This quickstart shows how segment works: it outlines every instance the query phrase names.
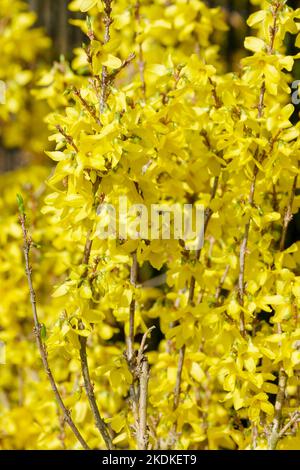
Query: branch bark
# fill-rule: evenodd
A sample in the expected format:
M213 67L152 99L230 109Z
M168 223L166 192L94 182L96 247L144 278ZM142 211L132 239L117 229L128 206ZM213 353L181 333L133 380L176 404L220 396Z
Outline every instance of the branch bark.
M283 223L283 227L281 235L280 244L280 251L283 251L285 247L285 243L286 239L288 226L290 221L291 221L293 212L292 213L293 206L297 185L298 179L298 175L296 175L293 181L293 184L289 199L288 204L286 208Z
M243 309L244 305L245 285L245 268L246 258L251 222L251 216L245 226L244 234L240 248L239 265L238 294L238 298L241 309L240 318L240 333L244 338L246 335L246 331L245 318ZM272 56L275 52L274 48L277 29L277 23L279 10L280 10L283 4L279 1L274 1L272 5L273 23L272 27L270 29L270 40L268 48L268 54ZM257 116L260 120L264 115L266 87L265 80L264 79L260 89L258 105L257 106L258 112ZM259 169L255 162L248 200L250 206L254 206L254 200L257 178ZM263 154L259 162L263 160L264 156Z
M149 368L148 360L146 356L143 356L140 368L139 387L139 413L138 434L137 438L139 450L147 450L149 440L147 424L147 415L148 393Z
M179 349L179 354L177 370L176 383L174 390L174 394L173 409L176 410L179 404L180 393L181 389L181 381L185 355L186 350L186 346L184 345ZM194 300L195 286L196 281L194 276L191 277L188 299L188 304L192 305ZM210 219L213 213L212 208L208 207L205 212L204 219L204 227L203 232L205 236ZM216 195L219 182L219 178L217 175L214 179L213 185L210 198L210 203L213 201ZM201 254L202 248L200 248L196 251L195 260L199 261Z
M297 412L293 413L290 419L286 424L281 430L279 434L279 438L280 438L284 437L288 430L295 424L299 422L300 418L300 411L295 411Z
M250 230L251 223L251 219L250 217L245 227L244 234L240 249L239 264L238 292L238 297L239 303L241 307L240 320L240 332L243 337L245 337L246 333L245 318L243 309L244 305L245 285L245 266L247 249ZM255 166L253 174L253 179L251 184L248 202L251 207L255 206L254 205L254 199L258 172L258 168L259 167Z
M135 313L136 303L135 296L134 293L130 304L129 315L129 334L127 340L127 353L128 361L131 362L133 358L134 354L134 339L135 317ZM132 256L132 263L130 271L130 281L133 287L136 287L138 274L138 270L137 255L135 251Z
M107 426L100 414L99 409L97 405L93 386L91 381L88 363L86 347L87 342L87 338L79 335L80 347L80 353L81 367L84 383L86 393L95 422L95 424L106 445L107 449L111 450L115 449Z
M142 93L143 97L143 100L146 101L146 92L145 71L145 64L143 50L142 43L139 42L138 47L139 52L138 59L138 63L140 76ZM140 2L141 1L137 0L135 7L135 18L139 28L140 28L141 24L140 7ZM138 34L135 36L138 37Z
M94 417L96 427L104 441L107 449L112 450L114 448L108 427L101 416L96 400L94 392L94 388L91 381L88 363L87 352L87 338L79 335L81 369L84 382L85 391L89 402L92 413ZM91 251L93 242L90 238L90 233L88 233L86 240L83 257L82 264L86 265L86 269L83 275L83 280L88 274L88 265L90 258ZM79 328L82 329L84 328L83 322L80 319L79 324Z
M104 6L104 15L103 22L105 27L104 36L104 44L107 44L110 40L110 27L113 21L111 17L112 9L111 5L113 0L103 0ZM106 104L108 83L109 79L108 71L106 66L102 66L101 82L101 86L100 109L100 114L103 114Z
M40 324L37 311L36 294L33 286L32 275L32 270L30 264L30 258L31 240L28 235L26 224L26 216L24 212L21 212L19 218L23 234L24 247L23 247L25 262L25 268L30 295L30 299L31 303L34 322L34 332L39 352L42 360L43 366L49 381L59 407L61 410L65 421L68 425L81 445L85 450L89 450L90 448L78 429L71 417L70 412L65 405L62 398L51 370L48 360L46 346L43 341L41 334L42 325Z
M230 264L226 265L224 272L220 280L220 282L216 290L215 295L215 300L218 301L220 297L223 286L227 277L228 273L230 269Z
M280 362L279 367L278 392L276 396L275 409L275 414L272 426L271 434L269 440L269 450L275 450L279 441L282 436L282 430L280 430L285 394L287 383L287 376L282 362ZM299 177L295 176L292 187L287 207L286 207L281 237L280 242L280 251L284 251L287 232L288 225L291 219L292 215L292 211L296 190L298 178ZM278 332L281 333L282 331L281 325L282 324L278 323Z
M282 413L285 396L285 392L287 383L287 376L284 369L281 363L279 371L279 375L278 392L276 397L275 408L275 413L272 428L271 434L269 440L269 450L276 450L277 445L280 438L280 429L282 417Z

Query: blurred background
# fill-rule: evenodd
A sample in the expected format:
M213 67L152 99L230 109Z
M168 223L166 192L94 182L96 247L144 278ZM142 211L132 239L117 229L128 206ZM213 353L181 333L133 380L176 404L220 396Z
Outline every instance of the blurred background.
M71 60L74 48L80 45L84 39L83 35L79 28L72 24L72 20L84 18L84 15L67 9L71 0L23 0L23 2L28 4L31 11L36 14L36 19L34 27L41 27L53 43L43 58L49 65L63 56L68 60ZM210 8L220 7L222 8L228 27L228 31L220 37L214 39L220 45L225 70L229 71L238 71L239 67L239 61L246 53L243 47L244 38L252 33L247 25L246 20L259 6L259 0L205 0L205 2ZM18 156L15 155L17 149L12 149L7 157L7 161L3 161L3 152L1 152L0 161L0 171L6 171L15 168L18 163ZM288 0L287 4L294 8L300 7L300 0ZM295 79L300 79L300 65L297 64L293 74ZM290 53L294 52L293 42L287 39L287 46ZM172 3L172 0L166 0L166 3ZM0 12L0 23L1 21L1 10ZM0 137L0 148L2 143ZM2 60L0 56L0 66Z

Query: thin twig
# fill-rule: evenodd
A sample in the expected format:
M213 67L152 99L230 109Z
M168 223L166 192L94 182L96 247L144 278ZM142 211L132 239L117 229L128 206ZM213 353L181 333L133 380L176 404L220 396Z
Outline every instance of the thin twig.
M87 354L87 338L79 335L81 368L86 394L95 420L95 424L107 447L110 451L114 448L108 427L101 416L96 400L94 392L94 388L91 382ZM93 242L90 238L90 232L88 232L86 240L82 262L86 267L82 277L81 282L88 276L88 266L90 258ZM98 179L93 186L93 192L96 193L102 179ZM80 330L84 328L83 322L80 319L79 326Z
M184 362L186 347L184 344L179 351L179 355L177 369L176 382L174 390L174 394L173 409L176 410L179 404L180 393L181 389L181 381L182 373ZM194 300L195 286L196 281L194 276L191 277L188 299L188 304L192 305ZM211 217L213 213L212 209L209 207L205 209L203 235L204 237ZM216 195L219 182L219 178L217 175L214 179L213 185L210 198L210 203L213 201ZM201 254L202 248L200 248L196 251L195 260L199 261Z
M113 21L111 17L112 9L111 5L113 0L102 0L104 4L104 13L103 22L105 27L104 36L104 40L103 42L105 46L110 40L110 27ZM100 114L103 114L106 104L109 80L109 76L108 71L106 66L103 66L101 76L101 86L100 109Z
M212 95L214 100L215 106L218 110L222 105L222 101L218 95L217 96L216 85L214 81L213 81L211 77L208 77L208 80L210 84L212 87Z
M145 71L145 64L143 50L142 43L139 42L138 47L139 51L138 62L140 76L142 93L144 102L146 99L146 92ZM141 26L140 4L140 0L137 0L135 7L135 18L137 22L139 27ZM138 35L135 36L138 37Z
M240 333L244 338L246 335L245 317L243 308L244 306L245 284L245 270L246 258L251 222L251 216L245 226L244 235L240 246L239 265L238 292L238 298L241 309L240 316ZM277 32L277 22L279 9L283 6L278 0L273 6L272 12L273 16L273 25L270 29L270 41L268 49L268 54L273 56L274 52L275 37ZM249 206L254 206L254 199L257 180L259 169L255 163L248 199ZM264 79L260 89L258 107L257 105L258 112L257 116L260 120L264 114L266 87L265 80ZM265 155L262 155L260 162L262 161ZM271 147L271 151L274 144L274 141Z
M99 409L97 405L95 396L94 392L94 388L91 382L87 356L86 346L87 342L87 338L83 336L79 336L80 347L80 351L81 367L84 383L86 393L90 406L91 410L93 414L96 426L105 443L106 447L110 450L115 449L107 426L100 414ZM83 326L81 324L81 329Z
M228 273L230 269L230 264L226 265L225 270L222 276L219 284L216 290L215 295L215 300L218 301L221 294L222 288L227 277Z
M287 423L281 430L279 434L279 438L280 438L284 437L286 433L292 426L300 421L300 411L297 411L293 413L290 419Z
M135 429L138 438L139 435L139 393L138 386L139 388L140 371L138 370L135 356L134 351L134 340L135 318L135 313L136 305L135 294L133 293L129 309L129 333L126 339L126 343L127 349L126 356L128 363L129 368L132 374L133 381L129 388L130 398L135 424ZM130 270L130 281L133 287L137 286L138 270L137 255L135 251L132 255L132 262ZM136 388L135 381L138 380L138 385Z
M184 344L180 349L179 352L179 356L177 369L176 382L174 392L173 410L175 410L178 408L181 389L181 385L182 373L184 362L186 347Z
M50 367L48 360L46 346L43 341L41 334L42 325L40 324L37 311L36 298L36 294L33 286L32 277L32 270L30 264L30 251L32 243L30 238L29 238L26 226L26 216L24 212L21 212L19 218L22 229L23 235L24 247L25 267L29 289L34 322L34 331L37 344L44 368L57 402L63 414L65 420L80 443L85 450L89 450L90 449L84 438L82 436L71 417L70 412L65 405L57 386Z
M141 362L142 361L142 357L146 349L146 343L148 335L152 333L151 332L156 328L154 325L148 329L144 334L141 342L137 357L137 363Z
M62 126L58 125L56 127L58 131L62 134L68 144L72 146L76 153L78 153L79 150L72 137L67 134L63 129Z
M292 210L297 186L298 179L298 175L297 174L294 178L292 188L289 199L288 204L286 208L284 217L283 222L283 227L281 235L280 244L280 251L283 251L285 247L285 244L287 233L289 222L291 221L293 212Z
M73 89L74 94L78 97L78 98L81 103L88 113L99 126L102 126L102 124L96 113L96 112L95 108L86 101L86 100L81 94L80 90L78 90L75 86Z
M269 440L269 450L275 450L277 446L279 440L281 436L280 426L281 426L283 408L287 383L287 375L284 368L282 360L279 364L279 368L278 391L276 396L275 407L275 413L273 421L271 434ZM285 212L281 237L280 244L280 252L284 251L287 232L288 224L291 219L292 215L292 211L296 190L298 177L295 176L289 200ZM281 323L278 323L278 332L282 333Z
M204 218L204 223L203 236L205 236L210 219L213 213L212 209L208 206L205 211ZM196 277L192 276L190 284L188 300L188 303L191 304L193 303L195 287L195 278ZM217 175L214 179L213 185L210 198L210 203L214 200L216 195L219 182L219 178ZM195 261L199 261L201 254L202 248L199 248L196 252L195 257Z
M275 409L275 413L272 426L272 429L269 440L269 450L275 450L277 446L280 436L280 429L282 417L282 413L285 396L285 392L287 383L287 376L281 362L279 373L278 391L276 396Z
M128 361L131 362L133 358L134 354L134 337L135 319L135 315L136 303L135 294L133 293L132 299L130 304L129 313L129 332L127 340L127 353ZM136 287L138 274L138 268L137 255L135 251L132 255L132 262L130 272L130 281L133 287Z
M139 380L139 413L138 434L137 438L138 442L138 446L139 450L147 450L149 438L148 436L147 421L147 415L148 393L149 369L148 359L144 355L143 357L140 369Z
M115 79L118 74L125 68L134 60L136 56L135 53L132 53L123 61L121 66L109 74L108 81L110 85Z
M244 234L240 248L239 263L238 291L238 297L239 303L241 307L240 320L240 332L243 337L245 337L246 333L245 318L243 309L244 305L245 283L244 279L245 277L245 266L247 249L250 230L251 222L251 217L246 224ZM259 167L255 166L253 174L248 201L249 204L252 208L254 204L254 199L258 172L258 168Z
M147 414L148 396L149 366L148 360L144 353L147 348L146 341L148 336L155 328L155 326L152 326L144 333L137 356L136 369L136 374L138 377L139 383L138 412L137 434L137 438L138 446L139 450L147 450L149 442L149 430L147 424Z

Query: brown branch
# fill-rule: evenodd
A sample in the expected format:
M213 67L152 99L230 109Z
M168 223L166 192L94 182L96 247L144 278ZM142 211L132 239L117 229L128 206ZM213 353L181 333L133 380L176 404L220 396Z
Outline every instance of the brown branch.
M81 367L84 383L86 393L90 406L91 410L93 414L96 426L105 443L106 447L110 450L115 449L107 426L100 414L99 409L97 405L95 396L94 392L94 388L91 382L87 356L86 346L87 342L87 338L83 336L79 336L80 348L80 353ZM83 329L82 321L79 326L80 329Z
M84 249L84 252L82 262L83 265L88 265L90 257L93 242L90 238L91 233L89 231L88 233ZM83 277L86 277L86 275L83 275Z
M205 235L207 230L208 224L213 213L212 209L208 206L205 211L204 218L204 227L203 232L205 237ZM189 292L188 303L191 304L193 303L195 287L195 278L196 277L192 276L190 284ZM219 178L217 175L214 179L213 186L211 193L210 200L210 204L215 198L219 182ZM202 248L200 248L196 251L195 260L199 261L201 254Z
M226 267L224 272L220 280L220 282L216 290L215 296L215 300L218 301L221 293L221 291L227 276L230 269L230 265L228 264Z
M147 415L148 393L149 368L148 360L144 355L142 361L140 368L139 379L139 418L137 438L139 450L147 450L149 440L147 424Z
M58 131L62 134L68 144L72 146L76 153L78 153L79 150L72 137L67 134L63 129L62 126L58 125L56 127Z
M251 449L254 450L257 448L258 432L258 426L255 424L254 423L252 427L251 444Z
M186 347L184 344L180 349L179 352L179 356L177 369L176 382L174 392L173 410L175 410L178 408L181 389L181 385L182 373L184 362Z
M294 177L292 189L290 195L287 207L286 206L285 213L283 223L283 227L281 235L280 244L280 251L283 251L285 247L285 244L288 226L292 218L293 212L292 213L293 205L297 186L298 178L298 174Z
M26 216L24 212L20 210L20 215L19 219L22 228L24 245L23 249L25 260L25 268L29 289L34 322L34 332L38 348L44 368L57 402L63 414L65 422L68 424L77 439L85 450L89 450L90 449L84 438L82 436L71 417L70 411L67 408L64 403L53 376L48 360L46 346L43 341L41 333L42 326L39 321L36 302L36 294L33 286L32 277L32 270L30 264L30 251L32 243L31 239L29 238L26 226Z
M269 441L269 449L274 450L276 449L279 440L281 436L280 426L281 426L283 408L287 383L287 375L284 368L282 360L279 364L279 376L278 391L276 396L275 409L275 413L272 426L272 429ZM292 215L292 210L297 184L298 176L295 176L290 196L287 207L285 213L280 243L280 249L281 253L284 250L287 232L288 224L291 219ZM281 334L282 332L281 324L278 322L278 333Z
M113 21L111 17L112 9L111 5L113 0L102 0L104 4L104 13L103 22L105 27L104 36L104 40L103 42L105 46L110 40L110 27ZM107 67L103 65L101 76L101 85L100 108L100 114L103 114L106 104L108 90L109 80L109 76Z
M278 212L279 208L277 193L276 188L276 186L273 182L272 189L272 206L274 211L277 212Z
M141 43L138 44L139 52L138 62L140 77L141 82L141 86L144 102L146 99L146 92L145 71L145 63L144 59L143 48ZM139 26L141 25L140 6L140 0L137 0L135 7L135 18Z
M118 74L132 62L135 58L135 53L131 53L127 58L128 59L125 59L120 67L109 74L108 81L109 84L113 83L113 82Z
M135 317L135 313L136 303L135 296L134 293L130 304L129 313L129 334L127 340L127 356L129 363L133 360L134 352L134 333ZM132 263L130 271L130 281L133 287L136 287L138 274L138 268L137 255L135 251L132 256Z
M243 337L245 337L246 333L245 318L243 309L244 305L245 284L244 280L245 276L245 266L247 249L250 230L251 223L251 219L250 217L245 227L244 234L240 249L239 264L238 290L238 297L239 303L241 307L240 320L240 332ZM249 204L252 208L254 204L254 198L256 186L257 177L258 173L258 167L255 165L248 201Z
M264 113L264 101L265 97L266 89L265 81L264 80L260 90L259 100L258 107L258 118L262 118Z
M106 447L110 450L115 449L110 435L109 428L101 417L94 392L94 388L91 382L87 354L87 338L79 335L80 351L81 369L84 382L85 391L93 414L96 426L105 443ZM81 279L81 283L88 276L88 266L90 258L93 242L90 238L90 232L88 232L86 240L82 262L86 267ZM101 178L97 178L97 179L93 186L93 192L95 196L101 182ZM83 321L79 320L79 329L84 329Z
M282 5L280 1L276 1L274 5L272 6L273 24L270 28L270 41L268 49L268 53L269 55L273 55L275 51L274 52L274 47L276 34L278 30L277 23L278 17L278 13ZM264 80L263 82L260 92L258 108L258 118L262 118L264 113L264 104L266 89L266 85Z
M126 355L127 362L133 378L133 381L129 388L130 398L133 413L134 417L136 434L138 439L139 433L139 402L138 389L135 385L135 381L140 378L139 371L137 367L137 363L136 358L134 352L134 338L135 316L136 303L135 296L134 292L130 303L129 312L129 333L126 339L126 344L127 348ZM130 270L130 281L133 287L136 287L137 283L138 271L137 255L135 251L132 255L132 264Z
M285 392L287 383L287 376L283 367L282 362L280 365L279 374L278 391L276 396L275 409L275 413L272 426L272 429L269 440L269 450L275 450L277 446L280 436L280 429L282 417L282 413L285 396Z
M241 307L240 320L240 332L243 337L245 337L246 333L245 317L243 309L244 305L245 285L245 270L246 258L251 222L251 216L246 224L244 234L240 248L239 265L238 294L239 303ZM270 29L270 41L268 49L268 54L273 56L274 52L275 37L277 32L277 23L278 13L283 4L279 1L275 1L272 7L273 21L273 25ZM264 114L266 87L265 80L264 78L260 90L258 106L257 105L258 113L258 119L262 118ZM254 207L254 198L258 173L259 173L259 169L256 164L255 164L248 200L250 206ZM262 155L260 162L261 162L266 155ZM271 147L271 151L275 141L274 139Z
M284 437L286 433L292 426L300 421L300 411L296 410L292 415L290 419L287 423L281 430L279 434L279 438L280 438Z
M144 333L141 343L138 353L137 358L137 362L138 364L142 362L142 358L147 346L146 345L147 338L148 336L156 327L154 325L151 327Z
M97 116L95 108L86 101L82 96L80 90L78 90L75 86L73 89L74 94L78 97L78 98L81 103L86 110L99 126L102 126L102 124L100 120Z
M176 382L174 390L174 394L173 409L176 410L179 404L180 393L181 389L181 381L185 355L186 347L184 344L179 351L179 356L177 369ZM188 304L192 305L194 300L195 286L196 281L194 276L191 277L188 299ZM212 209L209 207L205 209L204 222L204 227L203 231L204 237L207 230L208 224L213 213ZM214 179L212 190L211 189L210 203L213 201L216 195L219 182L219 178L217 175ZM199 261L201 254L202 248L200 248L196 251L195 260Z
M148 394L149 368L148 360L144 353L147 348L146 342L148 335L156 328L153 326L144 333L137 356L135 368L135 375L138 379L138 401L136 402L138 407L137 412L138 412L136 424L138 450L147 450L149 442L149 432L147 424L147 416Z
M135 295L133 294L129 309L129 333L127 343L127 352L129 363L132 359L134 354L134 337L135 303ZM132 256L132 262L130 270L130 279L131 285L135 287L137 283L138 269L138 265L136 252L134 252Z
M61 444L62 449L65 450L66 450L65 438L66 438L65 428L65 424L64 417L63 417L58 408L57 413L57 414L59 422L59 431L58 438Z
M283 7L283 3L279 0L275 0L273 1L272 10L273 20L273 24L270 28L270 42L268 50L269 55L273 55L275 51L274 48L276 34L278 31L277 23L279 10Z
M219 96L217 95L216 86L215 82L213 81L211 77L208 77L208 80L210 84L212 87L212 95L214 100L215 106L217 109L221 108L223 103Z

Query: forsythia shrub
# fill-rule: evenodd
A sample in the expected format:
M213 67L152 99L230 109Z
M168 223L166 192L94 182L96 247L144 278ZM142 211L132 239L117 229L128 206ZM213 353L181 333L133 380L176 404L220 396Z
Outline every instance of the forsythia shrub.
M47 112L45 104L32 99L31 91L37 80L41 60L50 45L50 41L40 28L31 28L36 20L35 14L28 11L28 7L24 2L17 0L1 0L0 5L0 79L6 86L5 103L0 105L0 137L2 145L7 148L20 148L37 153L42 152L45 147L46 129L43 123L43 118Z
M42 169L23 172L1 182L4 192L1 208L1 298L1 337L7 344L7 365L3 365L1 405L0 444L2 448L39 448L220 449L299 449L300 331L298 311L300 298L299 243L287 244L287 226L300 205L297 193L298 163L300 150L299 123L292 124L291 74L296 57L285 53L288 34L300 45L300 9L292 10L284 0L252 1L260 8L247 20L253 34L244 41L248 54L241 62L239 73L224 73L217 39L226 29L221 8L209 8L203 1L172 1L74 0L69 8L87 13L87 21L75 21L87 35L86 44L76 51L73 65L59 64L41 80L35 97L48 100L53 111L47 118L56 149L47 153L57 166L44 185ZM127 197L128 205L143 204L151 214L151 204L179 205L197 203L204 205L204 246L192 252L179 240L142 237L100 239L100 224L108 224L114 216L101 211L102 203L118 206L120 196ZM33 343L31 312L20 252L22 236L38 349ZM14 194L22 192L18 199L21 226L16 224ZM160 273L160 282L152 278L154 269Z

